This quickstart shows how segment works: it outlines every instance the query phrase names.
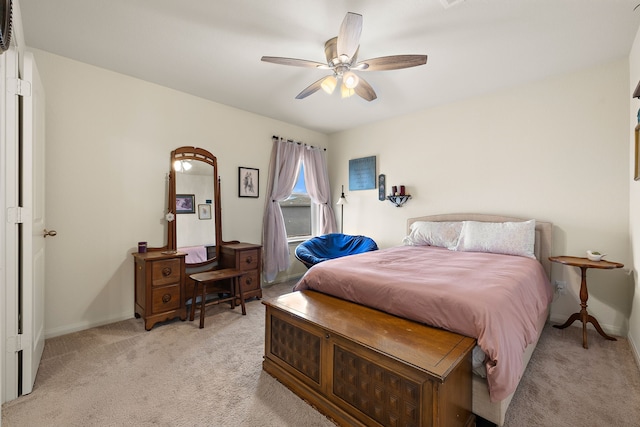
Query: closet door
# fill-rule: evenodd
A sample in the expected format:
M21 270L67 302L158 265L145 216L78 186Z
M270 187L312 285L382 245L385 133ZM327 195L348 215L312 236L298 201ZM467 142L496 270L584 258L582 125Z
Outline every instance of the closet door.
M22 394L27 394L32 391L44 346L45 247L46 237L55 235L55 232L46 233L45 228L45 161L45 123L44 118L45 110L44 89L39 76L33 56L29 51L24 54L24 80L30 89L23 92L21 113L22 117L22 135L21 194L24 217L22 221L21 241L22 245L22 366Z
M13 46L0 56L0 74L3 80L1 85L0 98L3 104L0 113L0 145L4 147L4 156L0 156L3 163L0 167L4 172L2 186L3 204L0 214L4 230L3 234L4 246L1 252L4 257L4 265L0 265L4 270L4 306L3 338L5 339L0 356L3 364L2 369L2 399L3 403L18 397L19 385L18 376L19 358L21 357L20 348L19 300L19 271L20 247L19 230L20 226L18 218L19 204L19 154L18 127L19 119L18 96L13 89L18 75L18 50Z

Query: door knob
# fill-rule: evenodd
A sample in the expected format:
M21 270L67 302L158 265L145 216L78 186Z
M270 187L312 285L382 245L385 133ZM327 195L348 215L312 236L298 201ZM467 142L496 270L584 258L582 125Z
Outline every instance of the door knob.
M44 237L45 239L48 235L49 236L53 237L57 235L57 231L53 230L48 231L47 229L44 229Z

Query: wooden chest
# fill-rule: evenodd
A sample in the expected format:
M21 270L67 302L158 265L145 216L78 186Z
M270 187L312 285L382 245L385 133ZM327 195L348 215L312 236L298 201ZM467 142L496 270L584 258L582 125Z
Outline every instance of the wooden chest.
M427 326L333 297L312 291L303 291L287 294L272 300L263 302L266 306L266 330L263 369L323 413L342 425L448 427L468 427L475 425L475 418L471 411L471 352L476 340L464 336Z

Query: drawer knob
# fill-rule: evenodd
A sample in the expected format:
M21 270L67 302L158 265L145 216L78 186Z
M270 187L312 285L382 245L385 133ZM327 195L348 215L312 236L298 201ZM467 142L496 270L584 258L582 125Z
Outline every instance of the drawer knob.
M168 303L171 299L171 295L169 294L164 294L162 298L163 303Z
M172 272L172 269L170 267L166 267L162 269L162 275L165 277L170 276Z
M327 334L325 334L325 338L328 339L330 338L330 336L327 332Z
M249 264L253 263L252 262L252 256L248 256L246 259L246 263Z
M251 277L247 277L245 280L245 284L250 285L252 284L252 279Z

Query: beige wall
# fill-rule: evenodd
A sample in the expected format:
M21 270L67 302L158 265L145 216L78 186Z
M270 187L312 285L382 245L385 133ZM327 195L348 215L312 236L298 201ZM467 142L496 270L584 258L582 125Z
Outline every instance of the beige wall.
M413 197L405 206L398 208L377 199L377 190L346 191L349 204L345 206L344 229L346 233L370 235L383 247L400 244L409 217L450 212L475 212L500 214L554 222L553 254L583 256L588 248L607 252L609 259L633 265L628 234L629 208L628 136L629 80L628 62L623 60L574 73L351 130L331 135L329 162L334 194L338 194L342 183L348 185L348 159L377 155L377 172L386 174L388 185L404 185ZM589 275L589 310L609 332L626 335L633 291L632 279L624 270L603 272L590 270ZM552 308L552 320L563 323L571 313L579 311L579 270L554 264L553 279L569 282L568 294L555 298Z
M36 57L47 92L47 210L49 226L60 234L48 243L46 313L47 337L129 317L133 314L133 266L130 254L138 240L147 240L151 246L164 243L165 178L170 150L183 144L206 147L218 156L222 181L224 237L259 243L271 136L277 134L328 147L330 174L334 195L344 183L349 203L345 208L345 233L372 235L383 248L401 243L408 217L433 213L474 211L543 219L554 222L554 254L582 255L588 248L608 252L608 258L633 266L629 235L629 64L623 60L567 75L328 136L235 109L37 50ZM634 289L632 277L624 271L589 272L589 310L610 333L626 334ZM378 172L387 174L388 185L406 185L413 198L402 209L377 200L377 190L348 191L348 159L376 155ZM569 281L569 294L555 297L551 319L561 322L578 309L579 275L573 268L554 266L553 279ZM237 198L237 166L258 167L261 172L259 200ZM301 275L296 265L282 277ZM637 324L637 308L632 317Z
M640 181L633 181L632 178L634 174L635 138L633 129L638 122L636 115L640 106L640 101L629 96L630 100L630 117L628 127L629 176L630 186L629 198L630 202L630 229L632 261L634 266L640 264ZM638 283L638 274L637 269L634 269L634 282L632 298L632 310L629 319L629 339L634 351L638 365L640 365L640 287ZM640 31L639 29L629 57L630 80L628 90L628 94L632 94L640 78Z
M224 239L260 243L268 163L274 134L301 140L322 147L329 143L326 135L249 113L51 54L35 50L35 56L45 86L47 101L46 209L48 227L58 231L58 236L47 241L46 335L49 337L133 316L134 305L132 253L138 241L147 240L152 247L165 244L164 214L166 205L166 177L171 149L185 145L199 146L209 150L218 157L222 188ZM238 166L260 168L260 199L238 198Z

